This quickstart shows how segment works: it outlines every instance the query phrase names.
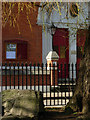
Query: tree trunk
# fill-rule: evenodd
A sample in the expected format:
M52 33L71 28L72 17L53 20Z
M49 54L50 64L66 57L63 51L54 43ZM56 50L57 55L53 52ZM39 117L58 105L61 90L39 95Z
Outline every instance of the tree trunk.
M85 47L84 55L80 63L79 70L78 74L77 83L74 95L70 101L67 105L66 108L69 107L74 111L80 111L84 113L86 113L90 112L90 28L89 26L88 35L88 36L86 40Z

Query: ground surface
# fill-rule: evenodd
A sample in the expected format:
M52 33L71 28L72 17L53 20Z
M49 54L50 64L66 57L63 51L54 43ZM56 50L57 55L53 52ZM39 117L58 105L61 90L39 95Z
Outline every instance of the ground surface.
M1 105L2 107L1 102L1 91L0 94L0 120L1 120Z
M56 109L52 109L50 110L45 110L45 113L40 115L39 119L37 120L76 120L77 117L83 114L79 113L75 114L76 113L68 115L64 112L62 112L64 111L60 109L54 110ZM21 120L19 119L14 119L17 120ZM26 118L26 120L27 120L27 119Z
M40 116L39 120L76 120L77 117L81 115L81 113L76 114L76 113L68 115L64 112L62 111L64 110L58 109L57 110L53 109L54 110L46 110L46 112L42 115Z

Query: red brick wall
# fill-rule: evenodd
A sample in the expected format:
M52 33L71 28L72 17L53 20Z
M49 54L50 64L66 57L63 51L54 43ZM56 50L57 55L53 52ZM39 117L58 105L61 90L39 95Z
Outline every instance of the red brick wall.
M27 21L26 13L25 9L24 12L21 12L19 18L18 23L20 31L21 34L20 35L18 29L17 24L14 29L14 27L10 27L9 22L6 23L8 24L4 25L6 26L2 28L2 44L3 42L2 46L3 46L2 52L2 56L3 62L7 61L5 58L5 42L3 41L8 40L23 40L28 42L27 56L27 60L8 60L9 61L13 61L17 62L15 61L23 62L21 61L25 62L28 61L26 62L39 63L37 62L41 63L42 61L42 28L35 23L37 23L38 7L34 8L37 10L33 11L34 10L30 9L30 14L29 16L31 24L32 30L32 32Z
M11 86L14 86L14 77L12 74L11 79L12 80L10 80L10 76L8 74L7 77L3 75L2 80L2 86L6 86L6 82L7 82L7 86L10 86L10 82L11 81ZM35 86L37 85L38 87L38 77L36 74L35 77L34 79L34 74L33 76L32 74L31 80L31 84L30 81L30 75L28 75L27 78L27 86L31 86L29 85L34 86L34 81L35 78ZM51 75L47 75L47 84L46 81L46 75L43 75L43 85L47 85L45 84L50 85L50 78L49 80L50 76ZM16 75L15 78L15 86L18 86L18 75ZM20 75L19 78L19 86L22 86L22 75ZM23 86L26 86L26 77L24 74L23 79ZM39 81L39 85L42 85L42 75L39 75Z

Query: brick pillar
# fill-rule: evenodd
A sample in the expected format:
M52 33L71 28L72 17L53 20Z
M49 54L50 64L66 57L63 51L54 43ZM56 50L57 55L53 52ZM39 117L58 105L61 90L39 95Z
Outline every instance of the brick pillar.
M47 67L48 67L48 69L50 70L50 64L51 64L51 85L54 85L54 81L55 81L55 87L58 84L58 76L57 76L57 62L58 62L59 57L58 54L55 51L50 51L46 57L47 60ZM54 76L55 76L55 79L54 79ZM56 67L54 68L54 67ZM55 66L54 65L55 65ZM53 66L54 66L54 67Z

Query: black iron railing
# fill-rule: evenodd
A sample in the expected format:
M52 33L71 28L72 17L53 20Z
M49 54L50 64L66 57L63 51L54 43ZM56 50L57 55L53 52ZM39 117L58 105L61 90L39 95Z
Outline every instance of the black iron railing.
M56 64L51 65L51 64L48 65L47 63L45 64L42 63L41 65L39 64L23 64L16 63L18 64L12 63L3 63L1 67L2 75L2 90L15 89L27 89L31 90L40 91L43 93L43 97L44 103L46 106L50 105L66 105L69 100L70 100L74 93L75 86L76 86L78 70L77 69L77 64L60 64L54 65Z

